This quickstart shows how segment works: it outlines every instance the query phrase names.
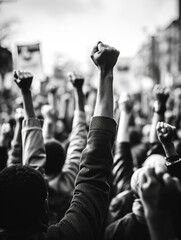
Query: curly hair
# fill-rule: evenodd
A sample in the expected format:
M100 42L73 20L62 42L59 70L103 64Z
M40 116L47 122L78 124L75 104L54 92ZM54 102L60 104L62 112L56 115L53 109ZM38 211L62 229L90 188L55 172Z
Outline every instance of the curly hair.
M47 188L46 183L41 173L28 166L15 165L4 169L0 173L0 227L8 229L28 228L26 227L31 226L36 226L42 222L45 216L45 201L47 197Z

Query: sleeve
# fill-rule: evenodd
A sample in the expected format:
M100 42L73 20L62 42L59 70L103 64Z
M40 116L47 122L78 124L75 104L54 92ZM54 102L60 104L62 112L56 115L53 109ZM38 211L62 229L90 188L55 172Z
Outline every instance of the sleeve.
M7 147L3 146L0 146L0 171L5 168L7 163L8 155Z
M114 157L113 176L113 187L115 191L115 195L125 190L131 189L130 188L130 180L133 173L133 161L131 152L130 148L130 144L127 142L123 142L119 143L116 143L115 153Z
M76 180L76 184L73 199L71 205L65 216L58 225L53 227L49 229L51 231L52 228L57 228L57 234L65 239L93 240L100 239L100 233L102 229L103 222L107 211L109 200L109 185L107 184L108 178L111 172L113 159L112 152L112 148L116 130L116 124L114 120L110 118L102 117L94 117L91 123L88 139L87 145L82 155L79 173Z
M67 152L65 163L62 169L61 176L59 182L61 190L62 189L64 189L64 191L69 191L69 192L74 190L74 187L75 179L79 170L80 160L82 152L86 145L87 139L86 118L85 113L77 110L78 111L74 111L74 116L72 130L70 138L70 143Z
M8 157L7 166L11 166L17 164L22 164L22 144L17 142L12 142L10 151L8 153Z
M43 173L46 160L46 155L45 150L42 133L42 121L38 119L28 119L23 121L22 136L23 156L23 165L29 165Z

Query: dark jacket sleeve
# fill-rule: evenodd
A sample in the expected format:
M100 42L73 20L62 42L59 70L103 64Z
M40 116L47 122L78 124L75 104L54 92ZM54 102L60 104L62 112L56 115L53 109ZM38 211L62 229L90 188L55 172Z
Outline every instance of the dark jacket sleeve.
M93 240L100 239L100 235L105 216L107 211L109 199L109 186L107 183L111 170L113 157L112 156L112 148L116 130L116 124L113 119L104 117L94 117L91 123L87 145L82 155L80 169L76 181L76 185L73 198L71 205L66 214L59 224L50 227L48 231L48 239L50 239L53 233L55 239L63 238L61 239L66 239Z
M116 143L115 154L114 158L113 177L113 187L116 195L125 190L126 190L130 189L130 181L133 171L133 161L130 148L130 144L127 142L123 142L119 143Z
M0 147L0 171L6 167L8 156L8 152L7 147L1 146Z

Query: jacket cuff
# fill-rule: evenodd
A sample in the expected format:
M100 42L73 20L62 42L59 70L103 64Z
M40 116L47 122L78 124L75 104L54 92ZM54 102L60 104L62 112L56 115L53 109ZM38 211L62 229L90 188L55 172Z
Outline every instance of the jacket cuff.
M31 128L42 128L43 124L43 120L42 120L35 118L31 118L29 119L23 120L22 130L24 130L28 128L28 129Z
M93 117L90 124L90 130L102 130L110 132L110 133L115 135L117 130L117 125L114 119L108 117L104 117L100 116L101 117Z

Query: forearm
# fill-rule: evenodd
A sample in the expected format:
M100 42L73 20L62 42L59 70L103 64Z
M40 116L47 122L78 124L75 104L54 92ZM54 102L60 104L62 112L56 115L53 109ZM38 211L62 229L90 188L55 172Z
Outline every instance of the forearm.
M48 104L54 109L56 109L56 99L55 94L54 94L50 92L49 94L48 92Z
M75 103L75 110L82 111L80 112L85 112L84 107L84 95L82 89L83 88L76 88L75 90L74 88Z
M164 144L166 145L162 144L162 145L165 152L165 156L168 158L172 157L173 156L177 155L177 153L174 145L171 141L169 144Z
M97 96L96 104L94 114L94 116L101 116L106 117L113 118L113 86L112 88L113 80L113 70L105 71L101 70L100 72L100 76L98 89Z
M25 119L34 118L35 118L35 114L33 104L31 92L32 91L28 90L26 91L22 91L22 97L24 109L25 115Z
M119 122L119 124L117 136L117 141L118 143L123 142L129 142L129 128L130 114L125 113L127 112L122 111L121 114Z

